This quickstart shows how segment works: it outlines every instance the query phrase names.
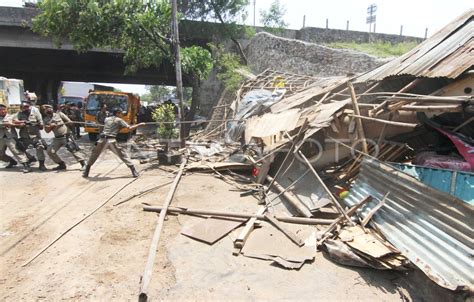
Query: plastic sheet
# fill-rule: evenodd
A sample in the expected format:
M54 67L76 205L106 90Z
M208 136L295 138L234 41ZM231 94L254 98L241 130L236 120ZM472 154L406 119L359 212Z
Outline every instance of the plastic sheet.
M228 131L226 134L226 142L228 143L233 142L239 139L245 129L245 120L250 117L258 114L276 102L282 99L286 92L286 89L278 89L272 92L264 89L259 89L255 90L252 90L245 94L237 107L234 121L229 122L228 127Z

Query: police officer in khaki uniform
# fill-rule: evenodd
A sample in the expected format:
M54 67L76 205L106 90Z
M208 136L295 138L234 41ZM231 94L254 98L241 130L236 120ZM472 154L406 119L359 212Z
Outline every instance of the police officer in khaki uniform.
M122 128L127 128L131 131L146 124L142 123L132 126L129 125L120 117L123 111L119 108L114 108L112 112L112 116L106 118L104 124L104 128L100 138L97 144L92 152L83 174L83 177L88 177L91 167L106 148L110 148L130 169L134 178L140 176L133 164L133 163L121 146L117 143L116 138L117 135Z
M27 157L21 152L16 148L16 142L11 131L13 126L11 117L7 116L7 108L4 104L0 104L0 160L10 163L5 168L11 168L16 165L18 160L24 167L23 172L26 173L31 172ZM12 158L6 154L7 147L13 155L15 159Z
M68 133L69 130L66 124L69 124L73 122L62 112L54 112L52 105L43 105L45 116L44 120L45 130L48 133L53 131L54 137L51 145L48 147L47 152L49 156L54 162L59 165L52 170L65 170L66 166L65 162L59 157L57 153L61 147L66 146L66 148L72 155L81 165L83 167L85 167L85 156L78 150L73 146L68 145L69 141L67 140L72 140L72 143L75 143L72 138L70 133Z
M46 145L41 136L40 130L43 129L43 120L41 114L38 109L32 110L31 106L29 102L23 102L21 107L21 111L17 113L13 119L13 123L15 127L19 128L19 139L22 144L27 147L31 145L36 149L37 157L39 161L39 169L43 171L47 170L47 169L44 163L45 161L45 156L44 152L46 149Z

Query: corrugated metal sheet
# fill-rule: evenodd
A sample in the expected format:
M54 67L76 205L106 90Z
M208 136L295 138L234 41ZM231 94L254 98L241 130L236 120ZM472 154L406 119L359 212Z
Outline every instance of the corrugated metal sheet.
M404 55L399 57L384 65L358 77L354 82L364 82L374 80L379 81L391 76L402 75L410 75L422 77L441 77L456 78L468 69L472 67L474 60L474 53L472 40L474 33L474 8L467 12L449 24L434 35Z
M474 218L474 207L450 195L432 188L418 181L414 178L385 164L371 160L364 160L361 167L361 171L349 195L344 201L351 207L370 194L374 198L361 212L363 217L380 201L385 193L390 192L385 204L373 216L372 221L382 234L414 264L439 285L452 290L469 287L472 291L474 287L473 267L474 243L472 239Z
M430 168L396 163L390 164L399 170L412 176L424 183L440 191L448 193L457 197L462 200L474 205L474 175L473 173L434 168Z

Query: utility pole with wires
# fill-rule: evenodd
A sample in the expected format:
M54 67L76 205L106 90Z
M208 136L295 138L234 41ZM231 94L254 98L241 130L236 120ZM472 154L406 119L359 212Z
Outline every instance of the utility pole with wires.
M180 120L184 122L183 97L183 88L181 67L180 52L180 48L179 33L177 15L177 0L171 0L172 8L172 39L174 51L175 59L176 81L176 85L177 97L179 101ZM180 138L181 148L185 148L185 127L184 123L180 123Z
M366 23L369 24L369 32L372 32L372 24L374 24L374 28L373 31L375 32L376 15L375 14L377 10L377 5L375 4L370 4L367 9L367 13L368 15L366 19Z

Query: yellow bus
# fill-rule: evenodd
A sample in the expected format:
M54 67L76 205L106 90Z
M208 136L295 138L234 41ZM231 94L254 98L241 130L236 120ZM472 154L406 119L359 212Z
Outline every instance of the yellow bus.
M90 140L95 142L99 137L99 128L96 123L96 116L103 104L106 104L109 111L116 107L120 107L123 112L123 118L128 124L133 125L137 123L137 118L140 107L140 99L138 95L130 93L107 91L91 91L86 100L84 113L85 127L85 132L87 132ZM124 138L126 139L131 137L132 133L129 133L129 129L122 129L119 134L120 139Z

